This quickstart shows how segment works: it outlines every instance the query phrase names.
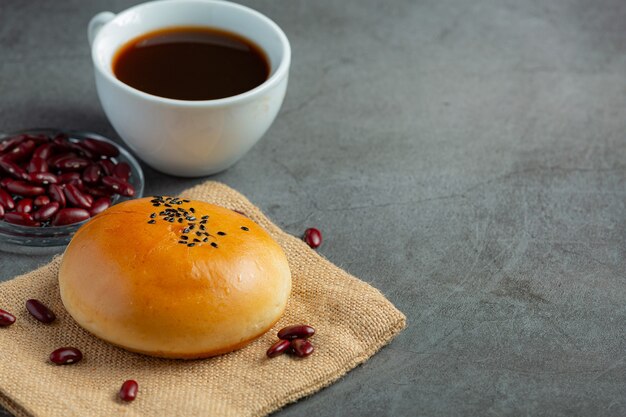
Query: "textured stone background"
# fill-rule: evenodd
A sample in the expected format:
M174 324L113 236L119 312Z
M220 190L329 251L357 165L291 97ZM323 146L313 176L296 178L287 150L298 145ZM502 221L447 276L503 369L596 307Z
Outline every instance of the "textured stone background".
M264 139L232 169L213 177L241 191L287 231L298 235L310 224L322 229L326 239L320 253L383 291L408 317L408 329L389 346L336 384L275 414L279 416L448 416L473 415L626 416L626 265L624 256L626 148L626 3L619 0L433 0L429 1L321 0L263 0L245 2L274 19L290 37L294 53L290 84L282 112ZM90 130L117 138L102 111L96 95L85 31L89 17L102 10L120 11L136 2L124 0L0 1L0 131L45 126ZM0 254L1 281L45 263L56 252L47 250L16 251L6 248ZM147 193L175 193L204 179L176 179L147 169Z

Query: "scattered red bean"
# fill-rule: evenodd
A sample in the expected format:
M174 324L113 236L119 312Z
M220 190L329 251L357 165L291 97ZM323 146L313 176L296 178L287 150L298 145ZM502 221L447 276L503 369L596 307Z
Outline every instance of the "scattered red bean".
M43 323L51 323L56 319L56 315L46 306L38 300L34 299L30 299L26 301L26 307L29 312L34 318Z
M312 354L314 350L314 348L310 341L306 339L292 339L291 342L291 346L293 350L295 355L299 357L306 357Z
M4 310L0 309L0 327L5 327L9 326L14 323L16 319L15 316L8 312Z
M121 400L129 402L135 400L138 393L138 383L134 380L128 380L123 383L119 392L119 396Z
M50 354L50 361L57 365L64 365L73 364L79 362L83 357L82 353L79 349L72 347L62 347L57 349Z
M27 226L39 226L64 225L82 221L100 213L109 207L117 194L129 197L135 196L135 189L129 182L132 170L128 164L111 159L119 155L119 149L112 144L91 138L77 141L64 134L59 134L53 137L42 134L21 134L0 141L0 219L15 224Z
M286 352L291 346L291 342L288 340L280 340L275 343L268 349L266 353L269 358L273 358L278 356Z
M314 350L312 343L307 339L315 334L315 329L308 325L302 324L286 326L278 332L279 340L270 347L266 353L268 357L272 358L284 353L292 354L301 357L306 357L312 354Z
M315 330L312 326L301 324L303 325L294 325L288 326L282 329L278 333L278 338L285 340L290 340L298 338L309 338L315 334Z
M322 243L322 235L320 231L316 228L309 228L307 229L306 229L303 237L304 241L312 248L315 248L319 247Z
M33 200L28 198L24 198L17 203L16 208L16 212L21 213L30 213L33 209Z
M65 208L58 211L54 217L51 224L54 226L60 226L80 222L88 219L91 216L87 210L80 208Z

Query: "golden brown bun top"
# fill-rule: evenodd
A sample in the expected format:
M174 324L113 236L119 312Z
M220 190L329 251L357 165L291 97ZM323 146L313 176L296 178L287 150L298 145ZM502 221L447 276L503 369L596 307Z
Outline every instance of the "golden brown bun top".
M277 252L284 257L282 250L263 228L245 216L225 208L203 202L178 199L182 204L160 204L153 196L129 201L113 206L80 229L74 239L80 240L82 234L89 234L89 239L98 242L97 248L103 252L96 254L109 262L115 262L121 271L131 271L140 266L146 269L145 260L161 256L168 261L158 265L160 277L184 276L187 271L193 276L206 277L218 271L224 274L241 268L240 262L253 262L262 263L263 259ZM152 283L150 291L143 287L142 292L158 292L167 295L167 287L180 288L181 281L167 279L160 282L145 278L140 284ZM217 284L214 280L201 279L197 281L188 280L184 283L190 291ZM85 257L89 257L90 253L81 253ZM155 294L145 294L149 298ZM172 215L175 211L181 215Z
M204 349L204 353L227 351L229 347L263 333L282 314L290 291L291 279L286 256L280 247L263 228L245 216L228 209L202 202L166 197L152 197L123 202L108 209L79 229L66 251L59 274L62 298L69 312L81 325L104 339L136 351L163 353L169 356L198 356L199 349ZM192 346L204 336L205 346ZM189 341L181 342L175 339L184 337Z

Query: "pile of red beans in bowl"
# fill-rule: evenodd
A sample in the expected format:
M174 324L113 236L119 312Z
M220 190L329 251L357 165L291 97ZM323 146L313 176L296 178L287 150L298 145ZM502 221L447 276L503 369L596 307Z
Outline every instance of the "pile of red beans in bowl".
M90 137L76 138L64 133L46 133L23 133L0 138L0 220L19 226L38 227L62 226L78 223L88 219L105 210L120 196L135 197L136 191L130 180L132 170L130 164L118 160L120 153L119 148L110 142Z

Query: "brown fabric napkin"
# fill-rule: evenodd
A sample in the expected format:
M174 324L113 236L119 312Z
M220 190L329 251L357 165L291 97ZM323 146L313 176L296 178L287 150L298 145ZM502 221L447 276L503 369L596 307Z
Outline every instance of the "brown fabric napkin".
M366 360L387 343L405 327L405 317L380 292L325 260L300 240L281 231L242 195L222 184L208 182L183 192L183 196L206 201L243 212L264 227L285 250L292 270L293 290L285 315L273 329L245 348L232 353L204 360L165 360L131 353L103 342L80 328L64 310L57 285L58 257L46 266L0 285L0 307L17 315L16 323L0 330L0 404L17 416L185 416L264 416L291 402L315 392L337 380L348 371ZM316 349L312 356L300 360L286 355L271 359L266 358L265 351L276 339L277 329L295 323L309 323L318 330L312 341ZM61 346L75 346L83 352L85 358L76 365L54 366L48 360L49 352ZM37 298L53 309L59 318L48 326L38 322L27 313L24 304L28 298ZM116 398L120 387L126 379L136 379L139 384L139 395L133 403L123 404Z

